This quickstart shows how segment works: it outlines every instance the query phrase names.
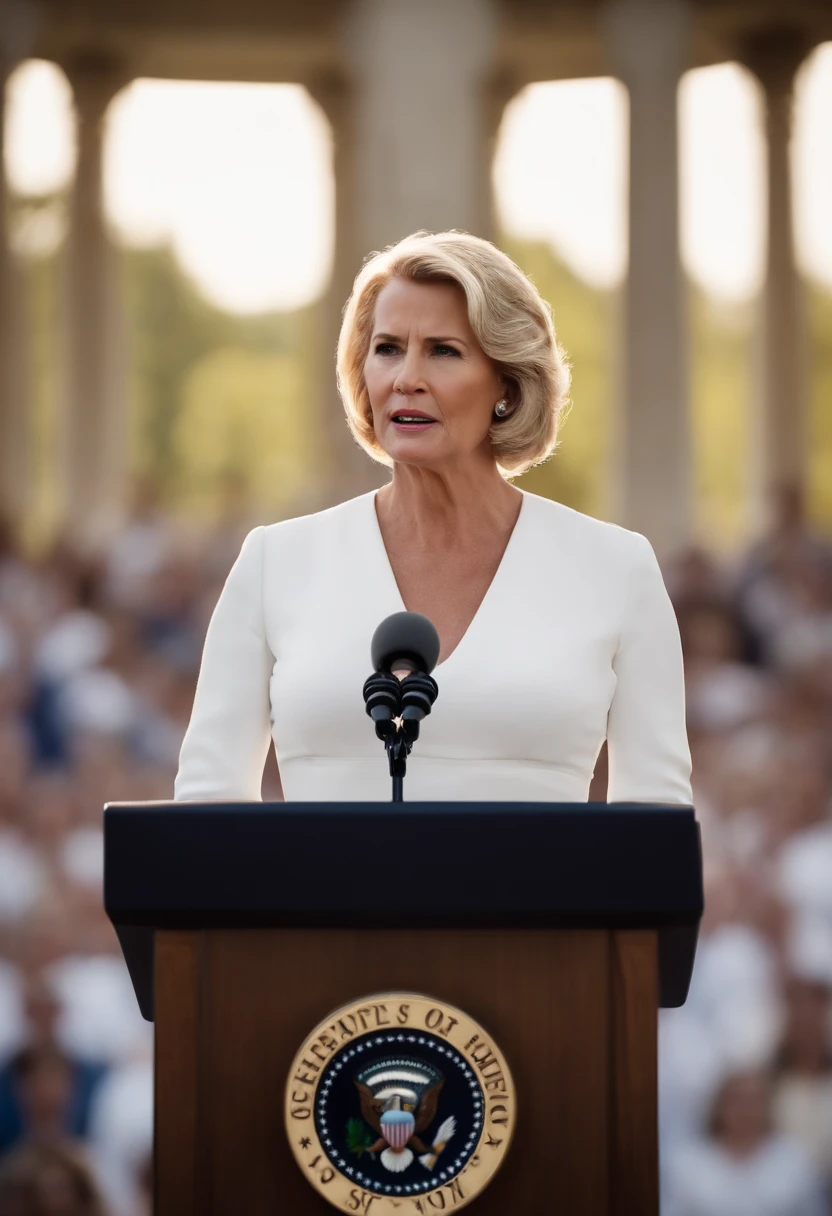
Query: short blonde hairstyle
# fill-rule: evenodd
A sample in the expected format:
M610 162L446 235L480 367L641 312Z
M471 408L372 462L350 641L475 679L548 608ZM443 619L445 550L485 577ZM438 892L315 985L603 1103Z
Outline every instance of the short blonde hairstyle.
M349 299L345 305L337 352L337 382L349 425L356 442L375 460L390 467L393 463L376 438L363 370L372 335L376 301L383 287L393 278L457 284L465 295L470 325L483 352L492 360L507 386L506 398L513 407L512 414L491 426L492 449L503 477L515 477L548 459L558 446L558 430L568 399L570 369L555 335L551 308L520 268L492 243L460 230L435 233L420 230L368 258L357 276Z

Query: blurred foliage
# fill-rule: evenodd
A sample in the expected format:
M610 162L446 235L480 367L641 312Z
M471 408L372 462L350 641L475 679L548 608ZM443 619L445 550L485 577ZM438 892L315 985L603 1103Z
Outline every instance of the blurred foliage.
M32 508L27 540L33 550L39 551L59 529L62 507L60 478L56 475L60 461L61 439L59 422L60 410L59 368L60 300L61 285L58 259L48 256L39 256L28 259L27 298L29 321L29 363L31 376Z
M178 408L171 428L169 455L181 504L196 508L199 514L209 514L220 495L222 487L230 481L247 484L250 500L265 508L278 506L300 494L313 465L313 441L306 403L307 369L295 353L267 354L240 347L221 347L203 356L189 369L182 382Z
M809 463L808 474L808 500L810 511L817 524L832 532L832 294L815 284L810 284L808 292L808 350L810 410L808 430Z
M742 545L749 525L748 506L751 467L749 459L753 312L750 306L720 304L691 286L689 293L690 345L689 349L691 428L693 463L694 527L697 541L715 549L731 551Z
M613 465L613 425L616 396L614 374L619 293L598 291L573 275L545 242L522 242L503 237L500 246L516 260L553 307L556 330L573 368L572 408L562 428L559 447L552 459L519 479L518 484L593 515L609 519L611 510L610 487ZM729 547L742 539L748 478L743 455L747 451L750 362L749 345L751 321L748 308L721 308L691 287L689 305L691 332L690 362L691 424L697 531L700 539L717 547Z
M279 518L313 506L332 465L333 428L345 425L332 406L332 377L322 375L322 305L249 317L225 313L204 299L167 248L126 249L123 264L131 365L129 396L132 476L153 487L167 508L208 524L229 483L243 486L251 508L264 518ZM615 370L618 294L596 290L571 273L547 243L503 236L498 243L529 275L552 306L558 335L573 368L572 405L563 422L558 450L547 463L527 473L518 484L590 514L608 518L616 389ZM745 539L749 460L753 307L722 307L691 287L691 426L698 540L729 550ZM36 493L32 535L45 536L59 526L60 368L60 271L61 199L18 200L11 210L17 246L28 262ZM815 522L832 532L832 295L811 283L807 292L810 407L809 507Z
M609 498L606 492L614 455L611 449L615 403L616 294L598 291L571 274L547 243L502 238L499 245L524 269L553 308L556 330L573 368L572 408L561 430L559 449L547 463L528 472L517 484L596 516L609 517ZM744 544L749 529L750 448L755 306L720 304L693 286L689 287L691 431L696 540L718 550L731 551ZM816 525L832 533L832 294L811 283L807 286L809 422L808 510Z
M290 504L299 484L313 474L310 448L315 424L312 367L315 321L314 308L249 317L225 313L203 299L168 249L127 250L125 269L133 374L131 379L132 467L135 477L154 480L162 500L175 510L208 518L226 480L241 478L248 486L250 499L257 508L277 515Z
M607 487L608 443L612 405L612 383L614 355L614 296L588 286L559 261L548 243L525 241L503 235L497 243L525 272L552 307L557 336L572 368L571 406L561 425L558 448L551 459L518 479L516 484L530 491L557 500L586 513L604 517L608 509Z

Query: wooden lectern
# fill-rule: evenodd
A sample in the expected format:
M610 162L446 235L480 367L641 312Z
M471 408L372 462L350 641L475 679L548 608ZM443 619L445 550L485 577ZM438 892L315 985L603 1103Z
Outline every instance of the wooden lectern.
M105 809L105 904L120 939L142 1012L156 1023L156 1216L321 1216L335 1210L311 1188L290 1152L283 1121L284 1090L292 1058L306 1036L332 1009L368 994L389 991L424 993L462 1008L494 1034L508 1061L516 1085L517 1125L514 1141L495 1180L470 1206L479 1216L655 1216L658 1212L657 1091L657 1008L684 1003L703 904L699 832L692 808L616 804L404 803L110 803Z

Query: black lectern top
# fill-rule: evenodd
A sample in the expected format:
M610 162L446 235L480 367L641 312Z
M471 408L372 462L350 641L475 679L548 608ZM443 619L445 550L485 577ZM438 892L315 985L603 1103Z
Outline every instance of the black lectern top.
M242 927L558 927L657 928L659 938L660 1004L681 1005L687 995L703 901L700 835L692 807L594 803L431 802L395 803L195 803L173 802L111 803L105 807L105 906L118 934L143 1015L153 1018L153 936L156 929Z

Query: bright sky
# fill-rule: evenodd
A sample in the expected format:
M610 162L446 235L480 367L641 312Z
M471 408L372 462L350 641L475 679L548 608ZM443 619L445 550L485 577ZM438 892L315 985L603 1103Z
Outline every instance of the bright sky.
M109 112L105 154L105 190L108 215L123 241L138 245L170 240L186 269L215 303L243 312L300 306L319 295L327 280L332 254L333 187L330 173L331 143L327 122L303 89L293 85L217 84L138 80L117 96ZM507 108L494 165L494 183L503 224L513 233L548 240L580 276L602 287L618 282L626 266L627 93L615 80L599 79L538 84L524 89ZM707 291L726 299L744 299L759 287L763 259L765 153L761 133L761 100L754 79L734 64L688 72L680 90L681 210L683 256L688 270ZM794 146L796 238L800 263L809 274L832 286L832 44L816 49L799 78ZM67 184L73 172L74 140L69 89L58 68L33 60L21 66L10 79L7 127L7 170L14 189L27 194L45 193Z

